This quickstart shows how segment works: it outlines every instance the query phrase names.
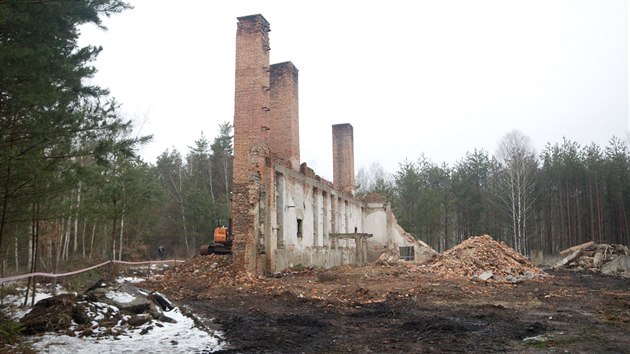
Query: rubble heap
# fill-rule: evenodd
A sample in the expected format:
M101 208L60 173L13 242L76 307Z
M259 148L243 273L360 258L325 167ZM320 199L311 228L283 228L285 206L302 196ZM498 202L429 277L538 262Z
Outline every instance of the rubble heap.
M25 333L30 335L53 331L64 331L70 336L89 337L119 336L136 329L140 330L140 334L145 334L154 328L152 324L162 328L164 322L175 323L176 321L164 313L175 309L169 300L158 292L151 292L140 289L128 284L113 286L100 281L80 296L75 293L63 294L40 300L33 307L20 321Z
M257 281L259 277L243 271L233 265L233 257L230 255L220 255L213 254L207 255L196 256L186 261L185 263L167 271L161 276L150 282L157 282L160 289L169 293L174 300L179 300L188 296L196 297L203 296L204 289L216 286L235 286L233 285L246 286L251 285Z
M620 257L629 255L630 253L627 246L619 244L609 244L597 243L593 241L571 247L560 252L564 258L553 266L555 268L563 268L575 270L587 270L595 272L602 272L607 274L616 273L619 267L616 267L616 263L619 263Z
M469 238L458 245L446 251L437 257L430 265L430 271L447 276L452 275L466 276L485 281L517 282L523 280L545 275L542 270L532 265L528 259L502 242L497 242L488 235L482 235Z

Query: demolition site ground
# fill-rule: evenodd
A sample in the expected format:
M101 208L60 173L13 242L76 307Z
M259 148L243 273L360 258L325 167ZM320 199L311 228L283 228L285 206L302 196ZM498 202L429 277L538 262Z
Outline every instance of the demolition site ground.
M306 269L298 266L289 271L269 277L238 273L230 269L231 256L197 256L173 270L142 285L146 288L159 289L177 303L201 317L210 328L223 330L228 346L224 353L299 352L578 352L618 353L630 352L630 279L596 273L559 270L543 272L519 259L524 271L495 257L487 261L498 263L488 279L469 275L481 262L477 259L469 260L464 269L437 267L431 264L419 265L403 261L383 262L362 266L347 266L324 270ZM511 271L525 277L505 277Z

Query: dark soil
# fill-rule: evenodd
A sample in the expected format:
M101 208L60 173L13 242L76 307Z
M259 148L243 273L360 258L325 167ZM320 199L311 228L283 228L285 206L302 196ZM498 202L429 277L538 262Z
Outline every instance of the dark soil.
M550 272L549 276L523 281L516 284L492 282L473 281L468 277L455 277L426 272L404 265L382 266L371 265L364 267L344 267L322 271L307 270L283 275L278 278L258 278L250 284L198 284L197 291L186 293L179 302L223 331L229 346L223 353L413 352L418 353L443 352L566 352L630 353L630 279L590 273L584 274L565 271ZM146 284L160 289L159 281Z

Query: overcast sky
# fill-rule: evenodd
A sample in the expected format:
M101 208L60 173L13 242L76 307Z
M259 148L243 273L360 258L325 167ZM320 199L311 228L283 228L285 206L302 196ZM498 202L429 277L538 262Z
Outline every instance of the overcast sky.
M109 89L122 105L123 114L135 120L141 134L152 134L155 140L140 151L145 161L153 162L165 150L173 147L185 154L203 132L211 140L216 134L219 123L233 120L236 17L261 13L270 23L271 63L292 61L299 70L300 130L301 158L325 178L332 179L332 124L351 123L354 127L355 149L355 171L376 161L393 174L404 159L415 160L423 153L434 162L452 164L477 147L493 154L502 135L516 128L529 136L539 153L547 142L561 142L563 136L583 144L594 142L604 147L613 135L626 139L629 131L628 88L629 9L627 1L531 1L397 1L275 1L129 0L134 8L105 21L107 32L91 26L82 28L81 44L102 45L104 49L95 64L97 68L96 83Z

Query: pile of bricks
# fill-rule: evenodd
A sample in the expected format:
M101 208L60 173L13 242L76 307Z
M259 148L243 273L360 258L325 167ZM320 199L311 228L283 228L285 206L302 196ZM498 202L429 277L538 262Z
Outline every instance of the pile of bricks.
M470 238L441 254L430 264L429 271L446 276L467 276L475 280L507 282L514 282L545 275L542 270L532 265L528 259L511 248L504 243L496 241L489 235L483 235Z

